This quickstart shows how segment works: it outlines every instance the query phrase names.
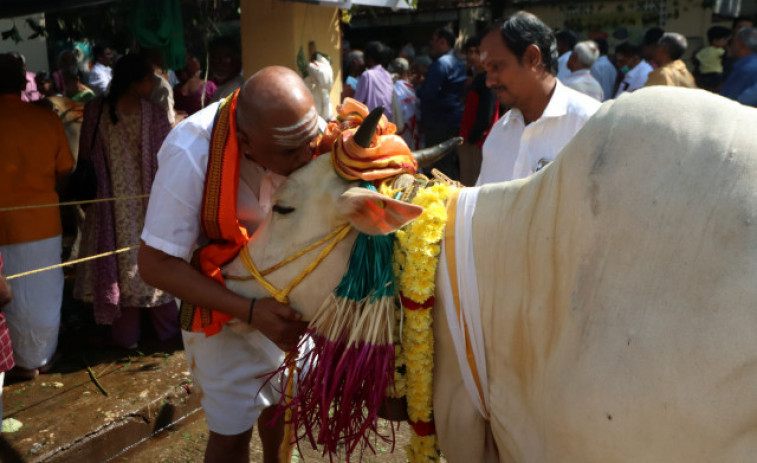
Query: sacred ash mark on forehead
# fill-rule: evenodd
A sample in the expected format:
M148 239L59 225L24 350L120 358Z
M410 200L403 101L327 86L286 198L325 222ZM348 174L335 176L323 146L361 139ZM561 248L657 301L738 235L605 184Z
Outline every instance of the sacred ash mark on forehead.
M486 51L480 51L480 61L483 62L487 59L488 55L488 52Z
M311 106L308 112L303 115L297 122L289 126L279 127L275 127L271 129L273 139L276 144L285 148L298 148L316 136L318 131L318 115L314 106Z

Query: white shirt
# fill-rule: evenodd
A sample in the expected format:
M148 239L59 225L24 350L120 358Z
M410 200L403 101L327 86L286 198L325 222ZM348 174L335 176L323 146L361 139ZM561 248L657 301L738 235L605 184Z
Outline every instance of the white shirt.
M642 60L639 64L628 72L621 83L615 95L616 98L625 92L631 92L643 87L647 83L648 75L654 69L646 61Z
M614 65L613 65L605 54L597 60L591 68L591 73L601 86L603 91L604 98L603 101L612 98L614 91L615 82L617 78L617 70Z
M561 80L565 77L567 77L571 72L567 65L569 59L572 53L573 52L569 51L558 57L558 72L556 77Z
M98 97L106 93L107 93L108 87L112 78L112 68L104 65L97 61L92 68L89 75L89 86Z
M158 153L159 167L153 184L141 239L148 245L169 255L189 261L194 250L205 241L201 228L201 212L211 132L218 106L215 102L181 122L170 132ZM269 171L243 156L241 162L237 209L238 218L251 234L270 212L272 194L285 177Z
M580 69L573 72L568 76L561 80L564 85L579 92L587 95L599 101L603 101L603 91L601 86L598 81L594 78L589 69Z
M515 107L504 114L493 126L483 146L483 157L481 171L476 186L527 177L537 171L537 167L540 160L552 161L584 124L601 107L599 101L564 86L561 82L557 81L555 90L541 117L526 126L521 111Z

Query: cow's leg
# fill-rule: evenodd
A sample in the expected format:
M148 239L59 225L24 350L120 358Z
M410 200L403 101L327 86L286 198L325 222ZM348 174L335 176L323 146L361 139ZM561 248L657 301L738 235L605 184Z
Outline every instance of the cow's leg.
M447 320L443 308L434 307L434 316L435 353L433 399L435 426L442 452L449 463L469 463L473 462L494 463L499 461L498 454L492 438L490 426L475 409L464 386Z

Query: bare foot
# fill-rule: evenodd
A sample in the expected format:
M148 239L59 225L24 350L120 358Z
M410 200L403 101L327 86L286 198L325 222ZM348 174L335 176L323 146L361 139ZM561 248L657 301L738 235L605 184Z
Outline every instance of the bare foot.
M49 372L54 366L61 356L60 352L55 352L52 357L48 362L47 364L38 368L40 374L45 374Z
M6 372L6 376L8 380L12 380L23 381L35 379L39 374L39 370L35 368L36 369L25 369L15 365L12 369Z

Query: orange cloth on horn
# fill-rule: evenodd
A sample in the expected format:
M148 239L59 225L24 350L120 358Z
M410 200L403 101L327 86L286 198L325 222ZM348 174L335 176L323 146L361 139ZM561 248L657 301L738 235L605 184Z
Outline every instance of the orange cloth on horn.
M419 168L409 148L402 138L396 135L396 126L382 115L372 141L369 148L363 148L356 144L352 138L358 127L369 113L368 108L363 104L351 98L346 98L342 104L337 107L337 122L332 122L324 133L322 143L331 145L332 162L338 174L347 180L355 180L359 179L369 181L382 179L404 173L414 174Z

